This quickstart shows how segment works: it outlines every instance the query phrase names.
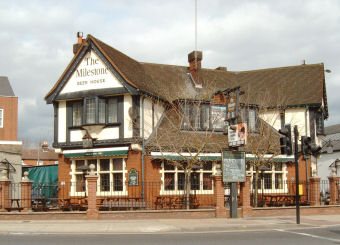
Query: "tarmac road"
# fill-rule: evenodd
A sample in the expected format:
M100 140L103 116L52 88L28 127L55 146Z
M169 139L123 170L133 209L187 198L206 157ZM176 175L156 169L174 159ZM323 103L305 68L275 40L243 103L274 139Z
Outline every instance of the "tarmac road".
M316 244L340 244L340 215L315 215L301 217L301 225L295 225L295 216L228 219L158 219L136 220L0 220L0 245L19 244L45 245L60 244L64 245L73 244L89 245L106 244L136 244L141 245L159 244L166 245L181 244L185 245L190 244L213 244L257 245L272 244L276 245L287 244L291 245Z
M178 244L183 245L220 245L218 244L257 245L271 244L280 245L287 244L292 245L296 244L301 245L340 244L340 226L330 226L332 227L303 229L285 230L243 231L223 232L201 232L197 233L189 232L157 233L125 234L94 234L90 235L84 234L66 234L68 235L45 234L9 233L0 235L0 245L18 245L16 244L29 245L81 245L104 245L108 244L113 245L117 244L146 245L160 244L165 245L174 245Z

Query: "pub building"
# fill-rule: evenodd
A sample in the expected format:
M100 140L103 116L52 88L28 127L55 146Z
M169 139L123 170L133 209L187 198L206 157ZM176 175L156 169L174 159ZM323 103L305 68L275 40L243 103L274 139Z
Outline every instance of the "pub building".
M46 102L54 106L54 141L53 146L58 154L59 196L68 197L72 202L87 195L85 175L89 173L90 165L94 164L94 172L98 175L97 188L97 199L102 200L108 197L142 198L147 208L157 208L158 201L165 197L182 195L185 191L185 169L170 160L191 155L190 151L180 153L174 149L174 144L188 150L205 140L204 132L213 132L204 149L199 153L191 175L190 193L195 195L194 207L208 207L214 205L214 185L211 176L215 174L221 163L221 149L227 147L227 136L223 134L225 123L225 98L218 94L197 106L194 101L201 100L207 94L212 95L217 91L222 91L237 86L255 91L273 91L272 95L276 97L280 87L287 96L285 107L281 112L276 123L271 125L264 116L258 115L257 106L243 108L243 118L247 125L248 139L262 137L257 132L258 123L267 124L277 141L276 147L280 148L278 131L284 124L293 122L299 127L300 135L310 136L314 142L318 143L323 132L323 120L328 117L328 113L323 64L308 64L251 71L233 72L224 67L213 69L201 68L202 52L194 51L188 55L189 66L179 66L138 62L91 35L83 39L82 33L78 33L78 42L73 45L74 56L59 79L45 97ZM295 173L293 156L279 155L275 158L275 163L265 169L262 187L272 192L285 190L286 182L294 179ZM300 180L308 180L316 171L316 161L313 157L305 158L300 156ZM180 116L170 111L168 105L176 101L182 109ZM251 161L254 157L245 145L246 161ZM179 125L179 130L172 130L168 118L172 118L174 124ZM247 173L254 175L255 169L247 163ZM224 115L218 120L215 116L220 113ZM157 137L163 134L162 138Z

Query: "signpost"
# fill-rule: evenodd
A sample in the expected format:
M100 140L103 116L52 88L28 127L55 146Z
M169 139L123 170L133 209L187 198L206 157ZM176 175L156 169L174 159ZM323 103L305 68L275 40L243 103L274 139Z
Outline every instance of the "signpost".
M223 151L222 154L222 164L223 178L223 182L245 182L246 178L245 163L245 152L239 151Z

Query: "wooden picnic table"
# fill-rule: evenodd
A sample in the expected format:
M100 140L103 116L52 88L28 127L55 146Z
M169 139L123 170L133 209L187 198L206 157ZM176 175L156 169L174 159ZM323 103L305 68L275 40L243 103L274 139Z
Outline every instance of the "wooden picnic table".
M115 209L129 209L142 208L146 208L146 202L142 200L144 199L141 197L130 197L114 196L112 197L104 197L98 205L101 208L112 210Z
M162 209L179 209L184 208L185 202L185 196L183 195L177 196L179 195L158 195L160 196L156 196L155 205L157 210L158 208ZM189 198L189 203L191 208L197 208L199 207L199 203L196 196L194 195L190 195Z
M267 194L263 195L263 197L264 200L269 200L269 205L273 206L286 205L294 205L296 200L296 195L294 194Z
M21 199L17 198L11 198L10 201L10 207L6 208L6 210L10 211L15 210L17 210L20 211L24 209L20 206L20 203Z

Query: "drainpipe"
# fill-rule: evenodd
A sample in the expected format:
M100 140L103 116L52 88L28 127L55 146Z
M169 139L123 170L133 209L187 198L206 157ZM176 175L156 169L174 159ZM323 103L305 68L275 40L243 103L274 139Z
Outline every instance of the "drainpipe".
M305 157L306 165L306 173L307 189L307 198L308 202L310 198L309 188L310 190L309 185L309 175L308 166L309 156L303 157ZM308 104L306 107L305 114L305 135L306 137L308 132L307 129L307 123L308 121L307 114L309 110Z
M145 98L143 94L142 99L142 154L141 158L142 157L141 161L142 167L142 196L144 202L144 160L145 150L144 133L144 100Z

